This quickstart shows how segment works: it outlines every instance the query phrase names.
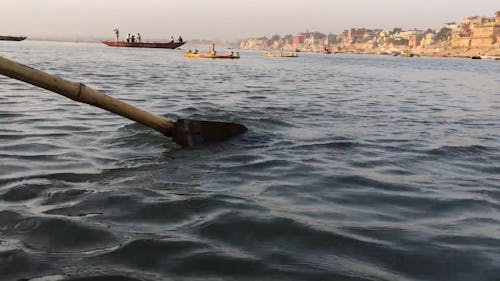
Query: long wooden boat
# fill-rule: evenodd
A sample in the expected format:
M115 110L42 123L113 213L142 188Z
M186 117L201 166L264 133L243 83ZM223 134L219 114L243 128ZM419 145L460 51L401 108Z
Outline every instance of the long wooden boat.
M28 37L24 36L0 36L0 40L3 41L21 41L26 39Z
M187 58L199 58L218 59L239 59L240 57L238 53L237 52L232 54L219 55L207 54L193 53L187 52L183 55Z
M287 54L281 53L275 54L267 52L263 54L265 57L278 58L295 58L299 56L296 54L290 53L292 54Z
M180 42L169 42L165 43L161 42L134 42L134 43L122 41L112 41L104 40L106 41L102 41L102 43L108 46L115 47L120 47L141 48L158 48L171 49L175 49L185 44L188 41Z

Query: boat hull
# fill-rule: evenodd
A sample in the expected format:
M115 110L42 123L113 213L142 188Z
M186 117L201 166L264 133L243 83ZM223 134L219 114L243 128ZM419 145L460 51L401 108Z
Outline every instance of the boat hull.
M28 37L24 36L0 36L0 41L21 41L26 39Z
M169 43L154 42L148 43L150 42L136 42L132 43L121 41L102 41L102 43L108 46L114 47L118 47L139 48L156 48L171 49L175 49L185 44L187 42L173 42L175 43L167 42Z
M238 55L221 55L203 54L186 53L183 55L187 58L199 58L218 59L238 59L241 57Z

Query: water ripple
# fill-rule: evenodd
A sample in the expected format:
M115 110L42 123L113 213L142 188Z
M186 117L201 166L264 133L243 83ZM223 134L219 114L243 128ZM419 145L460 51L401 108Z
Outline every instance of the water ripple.
M181 149L168 138L131 121L5 77L0 79L0 280L64 281L154 280L496 280L500 274L500 188L499 63L483 60L423 58L410 59L390 56L301 54L296 60L268 60L258 52L241 51L242 59L235 61L199 61L184 59L181 50L111 48L98 44L25 41L20 44L0 43L6 56L61 77L80 82L146 110L173 119L186 118L228 121L245 124L250 131L226 142Z

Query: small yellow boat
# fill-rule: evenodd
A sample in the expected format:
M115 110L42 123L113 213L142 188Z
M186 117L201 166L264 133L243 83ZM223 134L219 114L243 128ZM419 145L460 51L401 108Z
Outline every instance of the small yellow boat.
M298 57L298 55L293 53L286 54L282 52L276 54L268 52L265 52L264 55L265 57L278 58L294 58Z
M240 57L239 53L237 52L229 51L227 52L223 55L218 55L216 54L214 46L211 52L212 53L205 53L207 54L200 53L199 54L197 50L193 51L189 50L185 52L184 57L189 58L200 58L219 59L239 59Z
M400 55L403 57L413 57L416 55L410 52L412 51L408 50L404 50L402 54Z

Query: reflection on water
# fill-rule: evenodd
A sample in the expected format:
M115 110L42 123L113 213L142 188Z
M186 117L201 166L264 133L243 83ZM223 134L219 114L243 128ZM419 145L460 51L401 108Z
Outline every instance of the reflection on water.
M60 76L83 83L149 111L171 117L230 121L245 124L251 131L226 143L181 149L161 135L128 120L2 76L0 82L0 276L6 280L41 278L48 280L441 280L496 280L500 275L500 96L499 62L456 59L304 54L294 60L269 60L257 52L242 52L239 61L186 60L180 50L154 50L110 48L103 45L35 42L28 41L20 43L1 42L0 55Z

